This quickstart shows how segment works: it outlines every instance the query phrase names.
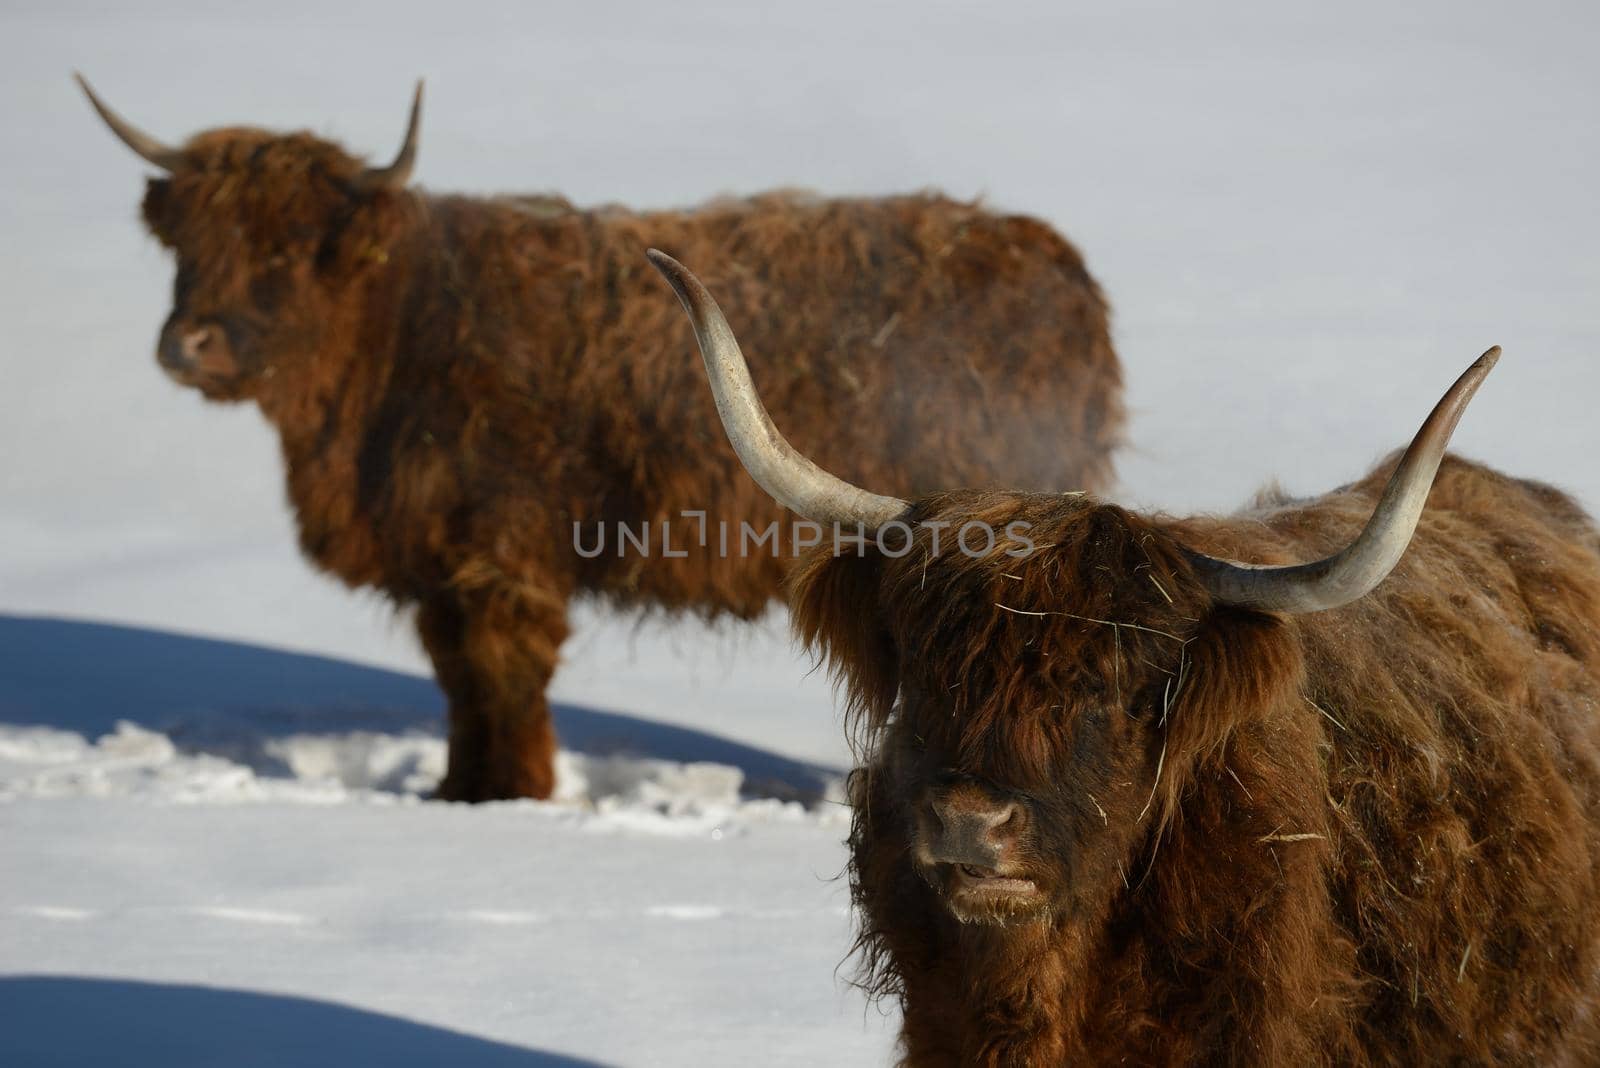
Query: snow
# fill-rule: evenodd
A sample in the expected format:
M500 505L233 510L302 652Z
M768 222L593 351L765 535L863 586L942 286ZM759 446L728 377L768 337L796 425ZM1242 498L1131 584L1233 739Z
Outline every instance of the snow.
M441 764L440 700L403 614L313 573L296 554L274 436L253 410L208 405L158 374L150 350L167 305L171 266L136 223L142 166L98 127L67 75L81 68L116 106L162 137L229 122L313 128L380 157L394 149L412 79L430 79L418 180L438 191L560 190L580 202L665 206L780 185L863 195L931 186L1045 217L1078 243L1113 301L1133 416L1118 499L1171 511L1232 508L1268 479L1305 494L1347 481L1406 438L1452 378L1491 343L1507 351L1457 432L1460 451L1600 501L1593 408L1600 391L1600 218L1592 196L1600 149L1599 12L1569 5L1180 3L651 4L636 0L537 9L469 0L436 10L413 4L67 5L17 1L0 10L0 138L10 147L0 200L0 320L8 324L0 437L0 1064L570 1064L885 1063L895 1026L849 989L839 774L850 763L828 682L790 646L781 612L748 629L646 622L583 610L554 689L564 749L559 800L462 808L420 799Z
M428 679L301 654L143 629L0 615L0 838L9 859L0 902L0 1064L182 1064L723 1064L756 1047L773 1065L885 1059L892 1025L834 977L849 942L839 772L691 729L567 704L555 711L564 738L558 799L468 807L423 799L444 766L439 695ZM87 1033L62 1027L79 1017L116 1020Z
M838 872L837 834L797 821L774 821L724 835L661 836L625 826L604 829L563 807L514 802L476 809L436 804L301 804L274 799L251 804L120 803L83 797L0 805L0 827L12 858L26 842L26 864L10 863L0 891L0 1059L9 1064L304 1064L545 1064L539 1053L610 1064L726 1064L759 1056L763 1063L882 1062L887 1044L882 1021L836 985L833 974L848 940L847 897ZM434 1059L408 1046L424 1027L454 1032L452 1055ZM315 1035L287 1034L313 1006L320 1011ZM320 1044L311 1061L285 1058L286 1043ZM76 1053L55 1062L37 1053L63 1046ZM494 1041L532 1052L490 1054Z

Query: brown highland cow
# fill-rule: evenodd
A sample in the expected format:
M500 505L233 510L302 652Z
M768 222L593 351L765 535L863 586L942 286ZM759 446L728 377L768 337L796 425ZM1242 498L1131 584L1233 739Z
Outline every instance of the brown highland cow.
M584 211L557 197L488 199L429 195L406 187L415 153L420 86L404 146L393 164L375 169L311 134L218 128L171 148L128 125L90 93L91 102L121 140L163 173L148 182L143 219L178 261L173 309L159 340L159 361L172 377L216 400L255 400L280 433L302 550L319 568L418 610L419 631L450 704L449 766L439 794L465 800L550 795L555 743L545 693L567 631L568 600L583 592L617 603L751 619L779 593L791 552L733 539L789 517L750 481L723 440L691 357L690 331L641 258L648 244L726 266L717 280L764 351L783 355L755 371L803 448L851 476L909 493L950 485L1104 486L1121 426L1120 372L1109 340L1106 305L1075 249L1043 223L929 195L845 201L777 193L677 212ZM728 552L706 535L708 522L733 528ZM636 539L647 523L654 543L647 557Z
M737 450L773 495L817 521L879 531L862 555L819 548L798 565L790 597L797 630L845 684L865 756L853 779L852 879L867 986L901 1005L907 1066L1209 1065L1597 1065L1600 1053L1600 531L1566 495L1443 454L1456 420L1499 352L1485 354L1446 395L1407 452L1355 483L1313 500L1267 497L1237 517L1178 519L1138 515L1086 495L959 491L900 501L846 485L789 453L750 389L732 334L705 290L675 262L657 259L689 308ZM959 552L950 534L966 528L1008 532L988 548L975 532Z

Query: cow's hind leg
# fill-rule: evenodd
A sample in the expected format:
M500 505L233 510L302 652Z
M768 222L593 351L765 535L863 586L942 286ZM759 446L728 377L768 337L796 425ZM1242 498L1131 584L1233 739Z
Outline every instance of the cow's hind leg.
M554 792L556 739L545 692L567 633L565 597L520 584L446 594L423 603L418 616L419 632L449 703L448 769L436 792L441 799L473 802L514 798L546 799Z

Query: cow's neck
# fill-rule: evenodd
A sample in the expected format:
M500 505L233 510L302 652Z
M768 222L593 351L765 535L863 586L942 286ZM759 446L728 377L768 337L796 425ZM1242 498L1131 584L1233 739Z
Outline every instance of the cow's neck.
M279 433L285 463L286 493L295 511L303 552L351 585L375 583L382 572L373 520L367 509L369 494L362 494L362 455L373 412L384 396L404 325L405 296L418 269L409 248L394 248L386 270L374 274L342 304L338 320L327 324L319 344L283 357L292 363L264 383L258 398L263 412Z

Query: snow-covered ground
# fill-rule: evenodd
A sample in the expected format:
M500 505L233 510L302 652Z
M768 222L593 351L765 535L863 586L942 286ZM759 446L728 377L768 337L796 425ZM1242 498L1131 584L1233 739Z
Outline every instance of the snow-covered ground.
M743 1061L756 1049L772 1064L883 1059L890 1024L834 978L850 933L839 843L848 821L835 771L699 731L583 707L559 707L561 794L555 802L460 806L422 800L444 767L438 694L426 679L309 656L140 629L0 615L0 837L8 861L0 889L0 1064L411 1064L418 1065L713 1064ZM63 1026L76 1017L110 1020L87 1030Z
M499 805L480 810L432 804L174 803L116 803L84 797L0 806L7 857L0 911L0 1060L9 1065L414 1065L543 1064L551 1052L606 1064L657 1065L858 1063L884 1060L883 1021L841 992L833 977L849 928L833 837L813 823L782 817L662 834L658 826L611 822L555 806ZM407 1049L408 1024L424 1024L528 1049L521 1057L475 1058L476 1042L460 1039L460 1057ZM62 986L44 977L73 977L79 1012L22 1010ZM328 1012L318 1034L294 1034L290 997L313 999ZM249 993L248 1029L222 1028L205 1006ZM387 1018L371 1038L342 1033L358 1010ZM86 1051L81 1059L53 1059L61 1049ZM136 1009L153 999L159 1004L153 1019ZM157 1055L162 1046L186 1051L182 1058ZM285 1055L296 1044L313 1055Z
M1568 487L1599 508L1600 218L1593 196L1600 165L1600 11L1578 4L1184 4L1169 0L1069 4L843 3L346 4L203 5L8 2L0 12L0 321L6 322L0 419L0 1064L568 1064L885 1063L894 1027L847 987L842 814L829 786L848 760L827 683L791 650L780 612L760 627L717 631L583 613L555 688L564 743L562 800L465 809L417 799L442 760L437 698L405 619L312 573L295 554L274 437L251 409L211 407L158 374L150 350L167 305L171 265L136 224L143 168L95 122L67 76L78 68L135 120L169 139L225 122L312 128L379 156L393 151L412 79L430 79L418 180L439 191L560 190L578 201L663 206L780 185L870 194L932 185L1045 217L1077 241L1113 300L1134 418L1119 498L1167 510L1232 507L1270 477L1308 493L1345 481L1407 437L1446 383L1492 342L1507 352L1456 436L1462 452Z

